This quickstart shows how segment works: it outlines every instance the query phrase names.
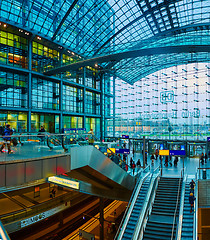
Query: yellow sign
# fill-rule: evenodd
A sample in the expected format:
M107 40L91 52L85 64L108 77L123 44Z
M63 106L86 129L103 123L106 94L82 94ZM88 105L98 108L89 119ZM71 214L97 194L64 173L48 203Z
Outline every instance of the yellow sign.
M115 153L115 148L109 148L108 150L107 148L107 153Z
M74 181L67 179L54 176L50 177L48 177L48 181L54 183L56 183L60 185L76 189L79 189L79 182Z
M169 156L169 150L159 150L159 155Z

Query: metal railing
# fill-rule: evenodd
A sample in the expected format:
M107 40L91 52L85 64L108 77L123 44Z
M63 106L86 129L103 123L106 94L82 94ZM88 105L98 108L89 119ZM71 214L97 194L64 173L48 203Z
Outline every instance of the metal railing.
M1 222L0 220L0 240L10 240L10 238L5 229L2 223Z
M197 225L198 217L198 170L196 174L195 184L194 195L196 199L195 198L194 205L194 217L193 221L194 219L193 224L193 240L197 240L198 232L198 228L197 230L198 224Z
M92 138L94 139L94 143L90 145L92 145L98 149L109 158L123 169L125 170L132 170L130 166L126 163L108 147L98 139L92 134L88 133L79 133L55 134L46 132L37 133L28 133L14 134L10 136L0 136L0 141L2 138L1 144L5 146L2 153L0 153L0 161L17 160L17 154L19 158L20 161L22 156L26 160L30 155L30 158L34 158L42 156L57 155L58 153L62 154L68 152L72 147L79 146L89 145L89 139ZM8 155L5 153L14 153L13 156L7 157ZM14 145L13 141L15 138L16 144ZM9 152L10 148L13 151Z
M183 176L183 181L182 185L181 198L180 203L179 218L178 222L177 226L178 225L176 233L176 240L181 240L182 230L183 215L184 209L185 194L185 190L187 179L187 175Z
M181 183L182 178L179 179L179 184L177 197L176 202L176 206L173 219L173 223L171 236L171 240L173 240L174 236L174 234L175 224L177 223L176 219L177 221L176 217L178 208L179 200L180 193ZM183 168L181 171L181 176L183 175L182 172L183 171L185 170Z
M149 214L150 214L155 197L158 183L158 177L160 174L160 167L158 166L153 172L150 179L149 188L144 200L144 204L142 208L141 213L138 220L137 224L132 236L132 240L136 240L141 239L141 238L143 235L144 225L144 221Z
M140 172L142 173L140 174L135 187L132 194L128 204L122 220L117 232L114 239L120 239L122 237L125 230L131 214L135 203L142 185L144 181L149 175L150 166L148 166ZM140 176L144 173L145 171L145 175L144 176Z

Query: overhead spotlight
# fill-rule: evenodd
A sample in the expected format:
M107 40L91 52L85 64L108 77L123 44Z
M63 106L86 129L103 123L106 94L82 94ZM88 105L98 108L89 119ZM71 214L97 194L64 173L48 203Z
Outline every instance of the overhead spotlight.
M38 36L37 37L38 40L42 40L42 38Z
M95 64L95 67L98 67L98 64Z
M23 32L23 30L21 29L19 29L19 32Z
M7 26L7 24L2 25L6 28Z
M29 33L27 32L24 33L27 35L29 35Z
M81 58L81 56L78 57Z
M73 53L72 51L72 55L75 55L74 51Z
M72 53L68 50L67 52L70 53Z

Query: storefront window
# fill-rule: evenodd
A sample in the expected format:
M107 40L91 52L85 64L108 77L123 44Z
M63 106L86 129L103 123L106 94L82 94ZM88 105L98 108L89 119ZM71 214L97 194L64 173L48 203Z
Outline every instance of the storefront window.
M94 135L98 138L100 138L100 118L86 118L86 130L87 132L91 130L89 129L93 129Z
M9 123L14 132L20 133L24 132L27 132L27 114L22 112L0 112L0 126L5 126L6 123Z
M83 118L81 117L67 116L63 116L63 127L66 128L82 128L83 126Z
M44 126L46 132L55 133L59 133L59 117L58 115L48 114L44 114L32 113L31 116L31 132L38 132L41 126Z
M14 34L5 32L4 31L0 31L0 63L11 65L16 67L27 68L28 66L28 61L27 57L28 53L28 40L24 38Z

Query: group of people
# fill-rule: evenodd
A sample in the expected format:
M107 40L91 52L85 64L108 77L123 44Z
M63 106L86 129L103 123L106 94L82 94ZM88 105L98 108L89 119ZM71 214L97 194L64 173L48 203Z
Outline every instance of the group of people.
M190 183L190 191L189 202L191 209L190 207L190 212L194 211L193 210L194 204L195 199L196 199L194 195L195 183L193 179L192 180Z
M3 136L3 140L4 140L0 148L0 152L3 152L3 150L5 147L6 145L8 149L8 154L11 154L12 153L11 148L11 135L13 134L13 130L11 128L10 124L7 123L5 126L5 128L3 127L1 127L1 135Z
M7 123L5 126L6 127L0 126L0 136L2 136L3 140L3 142L0 148L0 152L3 153L3 151L5 148L5 146L8 150L8 154L12 154L14 152L11 149L11 145L16 146L18 143L16 138L12 138L11 136L12 136L14 131L11 128L10 124ZM41 126L40 130L39 128L38 136L40 139L40 141L44 141L44 136L43 132L45 132L45 130L43 126Z

